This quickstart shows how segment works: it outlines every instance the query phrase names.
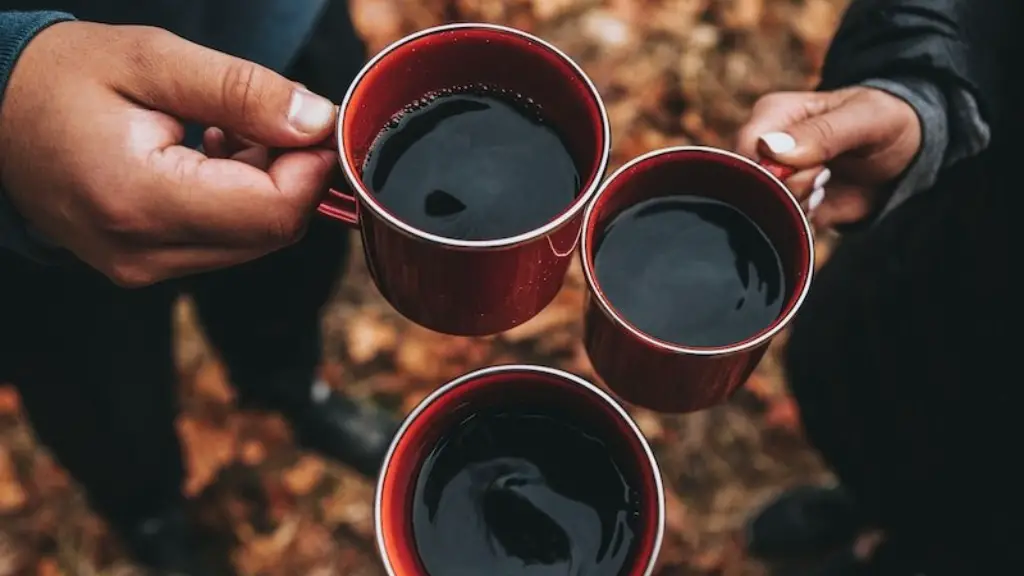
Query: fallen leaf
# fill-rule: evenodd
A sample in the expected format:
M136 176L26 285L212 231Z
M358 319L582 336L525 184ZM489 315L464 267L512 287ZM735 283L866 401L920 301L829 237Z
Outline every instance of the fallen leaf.
M194 378L195 391L200 396L218 404L232 404L235 400L235 391L229 384L229 379L224 365L218 360L209 359L201 365Z
M383 353L392 351L397 344L398 333L395 328L381 319L367 314L354 317L348 327L347 341L349 358L356 364L364 364L373 360Z
M252 440L244 443L240 452L240 461L247 466L256 466L262 463L266 457L266 452L265 448L261 442Z
M28 497L27 493L19 479L9 450L5 445L0 445L0 515L11 514L17 512L26 504Z
M215 427L203 421L197 420L189 416L181 416L177 422L178 431L183 440L188 472L184 490L187 496L196 496L211 483L222 469L235 459L236 439L232 430Z
M323 480L325 467L321 459L311 456L303 456L297 463L285 472L282 477L284 485L289 492L296 496L303 496L308 494Z
M15 387L9 384L0 384L0 414L10 416L16 415L20 409L20 398Z

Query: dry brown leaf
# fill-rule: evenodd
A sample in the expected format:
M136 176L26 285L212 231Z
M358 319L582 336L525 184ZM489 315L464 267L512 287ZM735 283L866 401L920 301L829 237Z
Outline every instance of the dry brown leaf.
M568 291L563 290L555 300L535 317L527 322L503 333L501 337L510 342L518 342L536 338L544 333L571 325L578 321L583 312L583 307L575 302L567 303L563 301L573 296L561 296Z
M418 389L409 392L403 397L402 410L404 414L409 414L434 390L430 389Z
M381 318L368 314L359 314L353 318L348 327L347 340L349 358L356 364L365 364L377 358L380 354L392 351L396 346L398 338L398 333L396 329Z
M187 416L181 416L177 422L177 429L183 440L188 472L184 491L189 496L195 496L208 486L222 469L235 459L236 438L233 430L214 427L210 424Z
M536 19L542 22L552 20L570 11L579 7L579 0L530 0L529 3L531 5L533 14Z
M691 529L689 525L689 516L687 512L687 507L674 491L668 490L666 493L665 522L667 529L674 533L681 534L688 533ZM669 485L666 481L666 485Z
M350 477L345 477L339 484L333 492L321 500L321 507L325 523L329 526L345 525L358 534L367 539L373 539L373 487L368 483L359 481Z
M223 363L218 360L208 359L201 366L195 375L194 380L195 391L199 396L219 404L232 404L235 400L235 391L229 384L229 379Z
M399 38L403 32L403 18L398 6L389 0L351 0L351 10L353 22L362 34L367 44L367 48L371 54L378 52L391 42Z
M27 503L28 495L19 478L9 449L0 443L0 515L10 514L18 511Z
M9 384L0 384L0 415L14 416L20 411L20 398L15 387Z
M290 517L285 520L272 534L255 538L239 549L233 555L234 561L243 573L252 574L268 573L280 562L282 554L290 545L298 533L300 519L296 517Z
M649 441L654 442L663 438L665 432L660 420L657 415L648 410L633 407L631 415L637 426L643 434Z
M30 557L29 552L24 545L20 545L8 534L0 533L0 575L7 576L22 573L28 565L30 561Z
M314 563L318 560L329 556L335 548L334 538L331 533L323 526L309 522L304 522L300 527L294 541L292 552L301 560Z
M761 22L765 9L764 0L725 0L718 3L722 6L720 14L721 22L723 27L734 30L750 30L756 28Z
M32 473L33 482L38 493L45 499L67 489L69 485L70 480L66 471L56 463L50 455L46 453L42 453L37 456L33 462Z
M780 429L785 431L794 435L800 435L802 431L799 409L794 400L788 397L782 397L773 400L769 405L765 417L765 423L769 428Z
M262 463L266 457L266 449L262 443L251 439L243 444L239 454L239 458L242 463L248 466L256 466Z
M62 576L62 572L59 567L57 560L51 557L45 557L40 559L36 567L36 576Z
M438 370L433 347L428 339L424 338L421 334L415 335L407 333L397 350L395 357L396 368L410 376L424 379L428 379L437 374Z
M325 467L321 459L311 456L302 456L298 462L284 473L282 477L284 487L295 496L303 496L308 494L321 483L324 477Z

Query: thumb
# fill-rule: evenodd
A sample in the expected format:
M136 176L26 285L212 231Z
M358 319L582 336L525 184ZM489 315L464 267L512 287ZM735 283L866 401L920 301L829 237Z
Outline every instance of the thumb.
M819 114L798 122L786 128L784 132L773 132L761 135L758 144L759 152L763 155L784 164L803 169L821 165L849 151L873 144L877 137L875 126L871 121L873 110L857 97L843 101Z
M145 29L142 40L133 44L141 53L130 60L139 64L118 88L135 101L180 119L217 127L268 147L296 148L314 145L324 140L332 133L337 108L330 101L309 91L278 74L260 65L203 47L161 30Z

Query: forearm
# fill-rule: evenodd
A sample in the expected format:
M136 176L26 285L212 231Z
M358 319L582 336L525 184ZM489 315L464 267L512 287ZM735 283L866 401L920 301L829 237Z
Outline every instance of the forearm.
M59 12L10 12L0 12L0 107L12 71L22 51L37 34L52 24L74 19L71 15ZM8 200L4 191L0 187L0 248L8 249L38 260L47 260L50 249L29 233L17 212ZM5 128L0 123L0 138Z

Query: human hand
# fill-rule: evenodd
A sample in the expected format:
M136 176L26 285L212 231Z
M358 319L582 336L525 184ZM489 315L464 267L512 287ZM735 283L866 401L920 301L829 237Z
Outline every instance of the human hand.
M157 28L65 22L42 31L23 51L12 73L0 112L0 179L11 202L33 228L123 286L144 286L161 280L248 261L300 239L336 164L334 151L315 147L332 133L336 110L333 104L269 70L192 43ZM219 128L262 146L286 151L260 162L231 157L212 158L182 145L185 120Z
M915 110L900 98L874 88L855 87L829 92L779 92L762 97L754 106L751 119L740 131L737 142L737 151L750 158L766 158L791 166L798 171L785 182L793 193L811 212L815 226L826 227L857 222L870 215L886 201L890 183L903 173L914 159L921 145L921 125Z

